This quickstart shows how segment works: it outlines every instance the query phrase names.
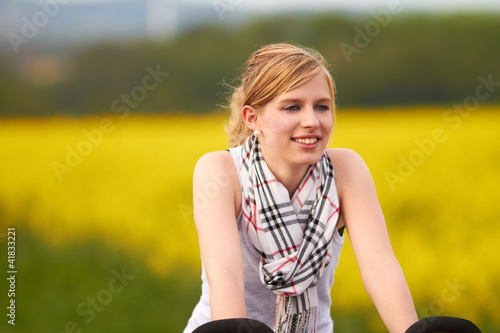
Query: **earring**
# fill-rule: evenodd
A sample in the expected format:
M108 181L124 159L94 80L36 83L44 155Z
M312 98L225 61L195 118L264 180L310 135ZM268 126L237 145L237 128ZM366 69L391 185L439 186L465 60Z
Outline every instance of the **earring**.
M255 137L259 137L261 133L259 130L255 130L253 133Z

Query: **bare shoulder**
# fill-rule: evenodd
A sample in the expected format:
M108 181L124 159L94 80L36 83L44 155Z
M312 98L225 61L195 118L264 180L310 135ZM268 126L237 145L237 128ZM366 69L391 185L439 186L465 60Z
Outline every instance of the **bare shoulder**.
M327 152L332 162L339 194L351 188L362 187L373 184L372 177L367 165L361 156L356 151L345 148L329 148Z
M207 153L200 157L195 167L195 173L201 173L213 171L214 172L220 172L236 173L236 167L230 152L228 151L216 151Z
M193 177L194 201L195 209L201 202L203 207L206 202L216 199L217 202L221 202L227 205L233 203L236 215L239 210L241 205L241 196L239 179L237 169L230 151L214 151L203 155L198 161L195 167Z
M355 174L355 176L358 172L367 171L367 166L365 162L361 156L355 151L351 149L343 148L329 148L327 152L332 162L333 167L335 173L339 172L342 174Z

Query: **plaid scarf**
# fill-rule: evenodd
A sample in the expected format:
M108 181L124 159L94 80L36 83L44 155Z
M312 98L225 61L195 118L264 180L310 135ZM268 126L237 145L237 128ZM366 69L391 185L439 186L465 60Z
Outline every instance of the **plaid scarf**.
M338 217L338 201L331 162L325 150L316 164L310 165L291 200L288 191L272 174L263 158L257 138L252 134L242 147L240 174L242 193L242 206L243 222L252 245L261 258L259 268L261 283L276 294L275 332L315 332L316 328L318 300L316 286L317 281L331 260L332 241Z

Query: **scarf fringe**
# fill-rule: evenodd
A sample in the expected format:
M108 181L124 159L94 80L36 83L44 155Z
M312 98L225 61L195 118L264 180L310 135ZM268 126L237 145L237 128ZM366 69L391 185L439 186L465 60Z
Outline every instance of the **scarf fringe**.
M297 301L297 297L277 296L274 332L277 333L311 333L315 332L315 325L317 317L317 306L313 307L301 312L295 313L292 311L293 303Z

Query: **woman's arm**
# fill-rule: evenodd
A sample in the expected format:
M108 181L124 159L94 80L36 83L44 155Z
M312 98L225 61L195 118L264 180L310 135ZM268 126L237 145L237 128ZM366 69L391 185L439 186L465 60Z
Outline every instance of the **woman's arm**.
M193 198L194 218L199 240L201 254L209 286L210 307L212 320L232 318L246 318L246 313L244 297L244 285L243 264L241 248L236 219L236 215L241 204L239 185L239 181L235 165L229 152L222 151L209 153L200 158L194 170L193 183Z
M334 168L340 203L340 208L358 265L365 288L390 333L402 333L412 324L418 320L411 295L401 268L393 252L382 211L379 204L374 183L368 168L362 158L352 150L344 149L330 149L329 152Z

